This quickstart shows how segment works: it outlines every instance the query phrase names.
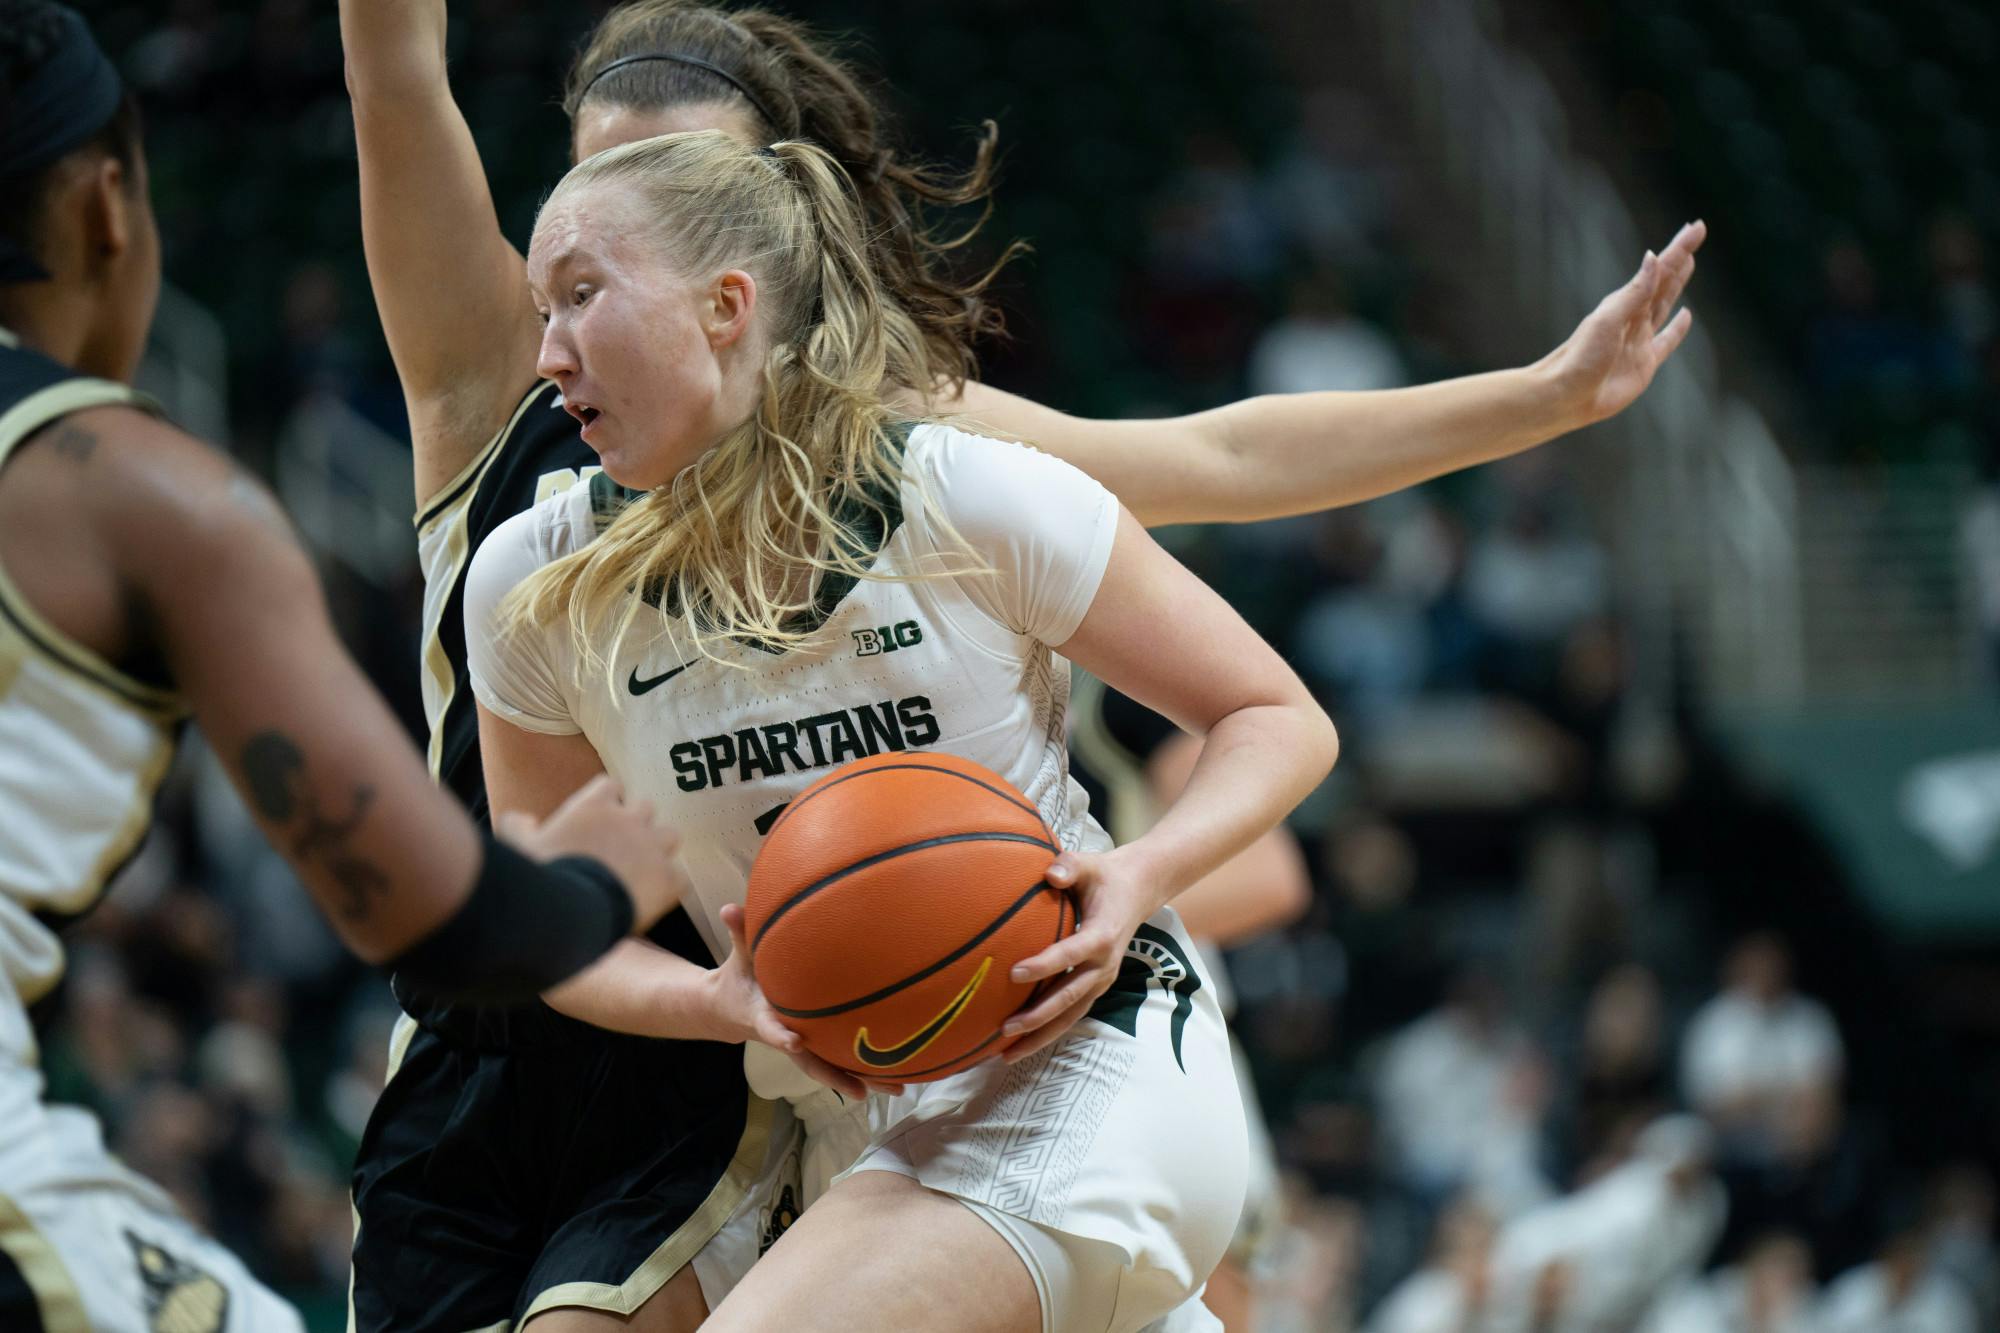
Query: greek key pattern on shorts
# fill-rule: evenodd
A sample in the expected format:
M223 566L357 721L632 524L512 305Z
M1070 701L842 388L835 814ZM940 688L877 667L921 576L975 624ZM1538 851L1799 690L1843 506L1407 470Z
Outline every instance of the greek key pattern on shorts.
M1060 1226L1073 1183L1136 1057L1133 1046L1076 1030L1040 1057L1024 1062L1011 1073L981 1119L991 1128L977 1135L972 1175L978 1184L971 1194L995 1209L1048 1226Z

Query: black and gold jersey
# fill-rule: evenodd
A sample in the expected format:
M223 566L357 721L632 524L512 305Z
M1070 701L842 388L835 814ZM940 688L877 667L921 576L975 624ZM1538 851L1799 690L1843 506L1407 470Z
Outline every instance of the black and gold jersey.
M425 582L422 663L423 700L430 731L428 757L433 777L456 794L480 821L488 816L479 752L474 701L465 681L463 586L472 555L495 528L514 515L600 471L594 453L580 437L578 423L565 410L555 383L543 380L527 391L509 420L466 468L423 507L416 519L421 567Z

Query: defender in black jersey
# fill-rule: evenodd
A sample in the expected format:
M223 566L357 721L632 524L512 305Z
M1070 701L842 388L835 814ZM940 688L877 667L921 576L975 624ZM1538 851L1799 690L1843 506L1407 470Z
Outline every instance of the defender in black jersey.
M456 1331L522 1322L543 1310L572 1304L630 1314L686 1263L710 1234L692 1221L731 1209L773 1148L769 1107L750 1098L739 1048L722 1043L654 1041L604 1032L532 1000L511 1006L440 999L399 975L392 986L405 1015L394 1036L390 1079L359 1146L352 1190L357 1214L351 1325L362 1330ZM547 496L599 475L596 460L551 382L530 387L505 426L416 518L427 594L423 667L433 775L483 818L488 814L471 688L465 680L464 577L471 556L498 525ZM708 966L715 962L685 911L676 908L648 934L655 944Z

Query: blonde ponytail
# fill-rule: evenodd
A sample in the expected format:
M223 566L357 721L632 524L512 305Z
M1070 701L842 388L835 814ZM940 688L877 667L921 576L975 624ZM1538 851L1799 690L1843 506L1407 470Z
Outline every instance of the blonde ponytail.
M543 568L514 592L506 606L514 619L542 626L568 621L581 673L601 673L648 607L703 657L732 641L778 651L805 647L815 639L814 606L828 582L978 573L966 543L931 511L953 558L920 571L887 576L872 567L906 487L928 506L925 490L907 475L884 385L910 383L925 363L924 341L914 321L889 298L869 262L867 233L847 175L821 148L794 140L755 150L717 131L643 139L592 157L571 170L549 201L587 185L619 182L637 190L682 273L705 274L739 266L756 277L769 341L757 411L668 484L632 501L592 544Z

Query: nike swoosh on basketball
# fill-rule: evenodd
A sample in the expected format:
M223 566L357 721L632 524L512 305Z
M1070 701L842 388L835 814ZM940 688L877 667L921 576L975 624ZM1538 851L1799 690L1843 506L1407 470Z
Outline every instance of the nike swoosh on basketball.
M982 963L972 978L938 1015L906 1040L886 1049L876 1047L869 1041L867 1028L863 1027L856 1034L854 1048L856 1059L874 1069L887 1069L913 1058L931 1044L968 1006L991 969L993 959L989 956Z
M635 665L628 683L628 689L634 697L641 696L663 684L689 668L694 663L689 663L652 678L641 680Z

